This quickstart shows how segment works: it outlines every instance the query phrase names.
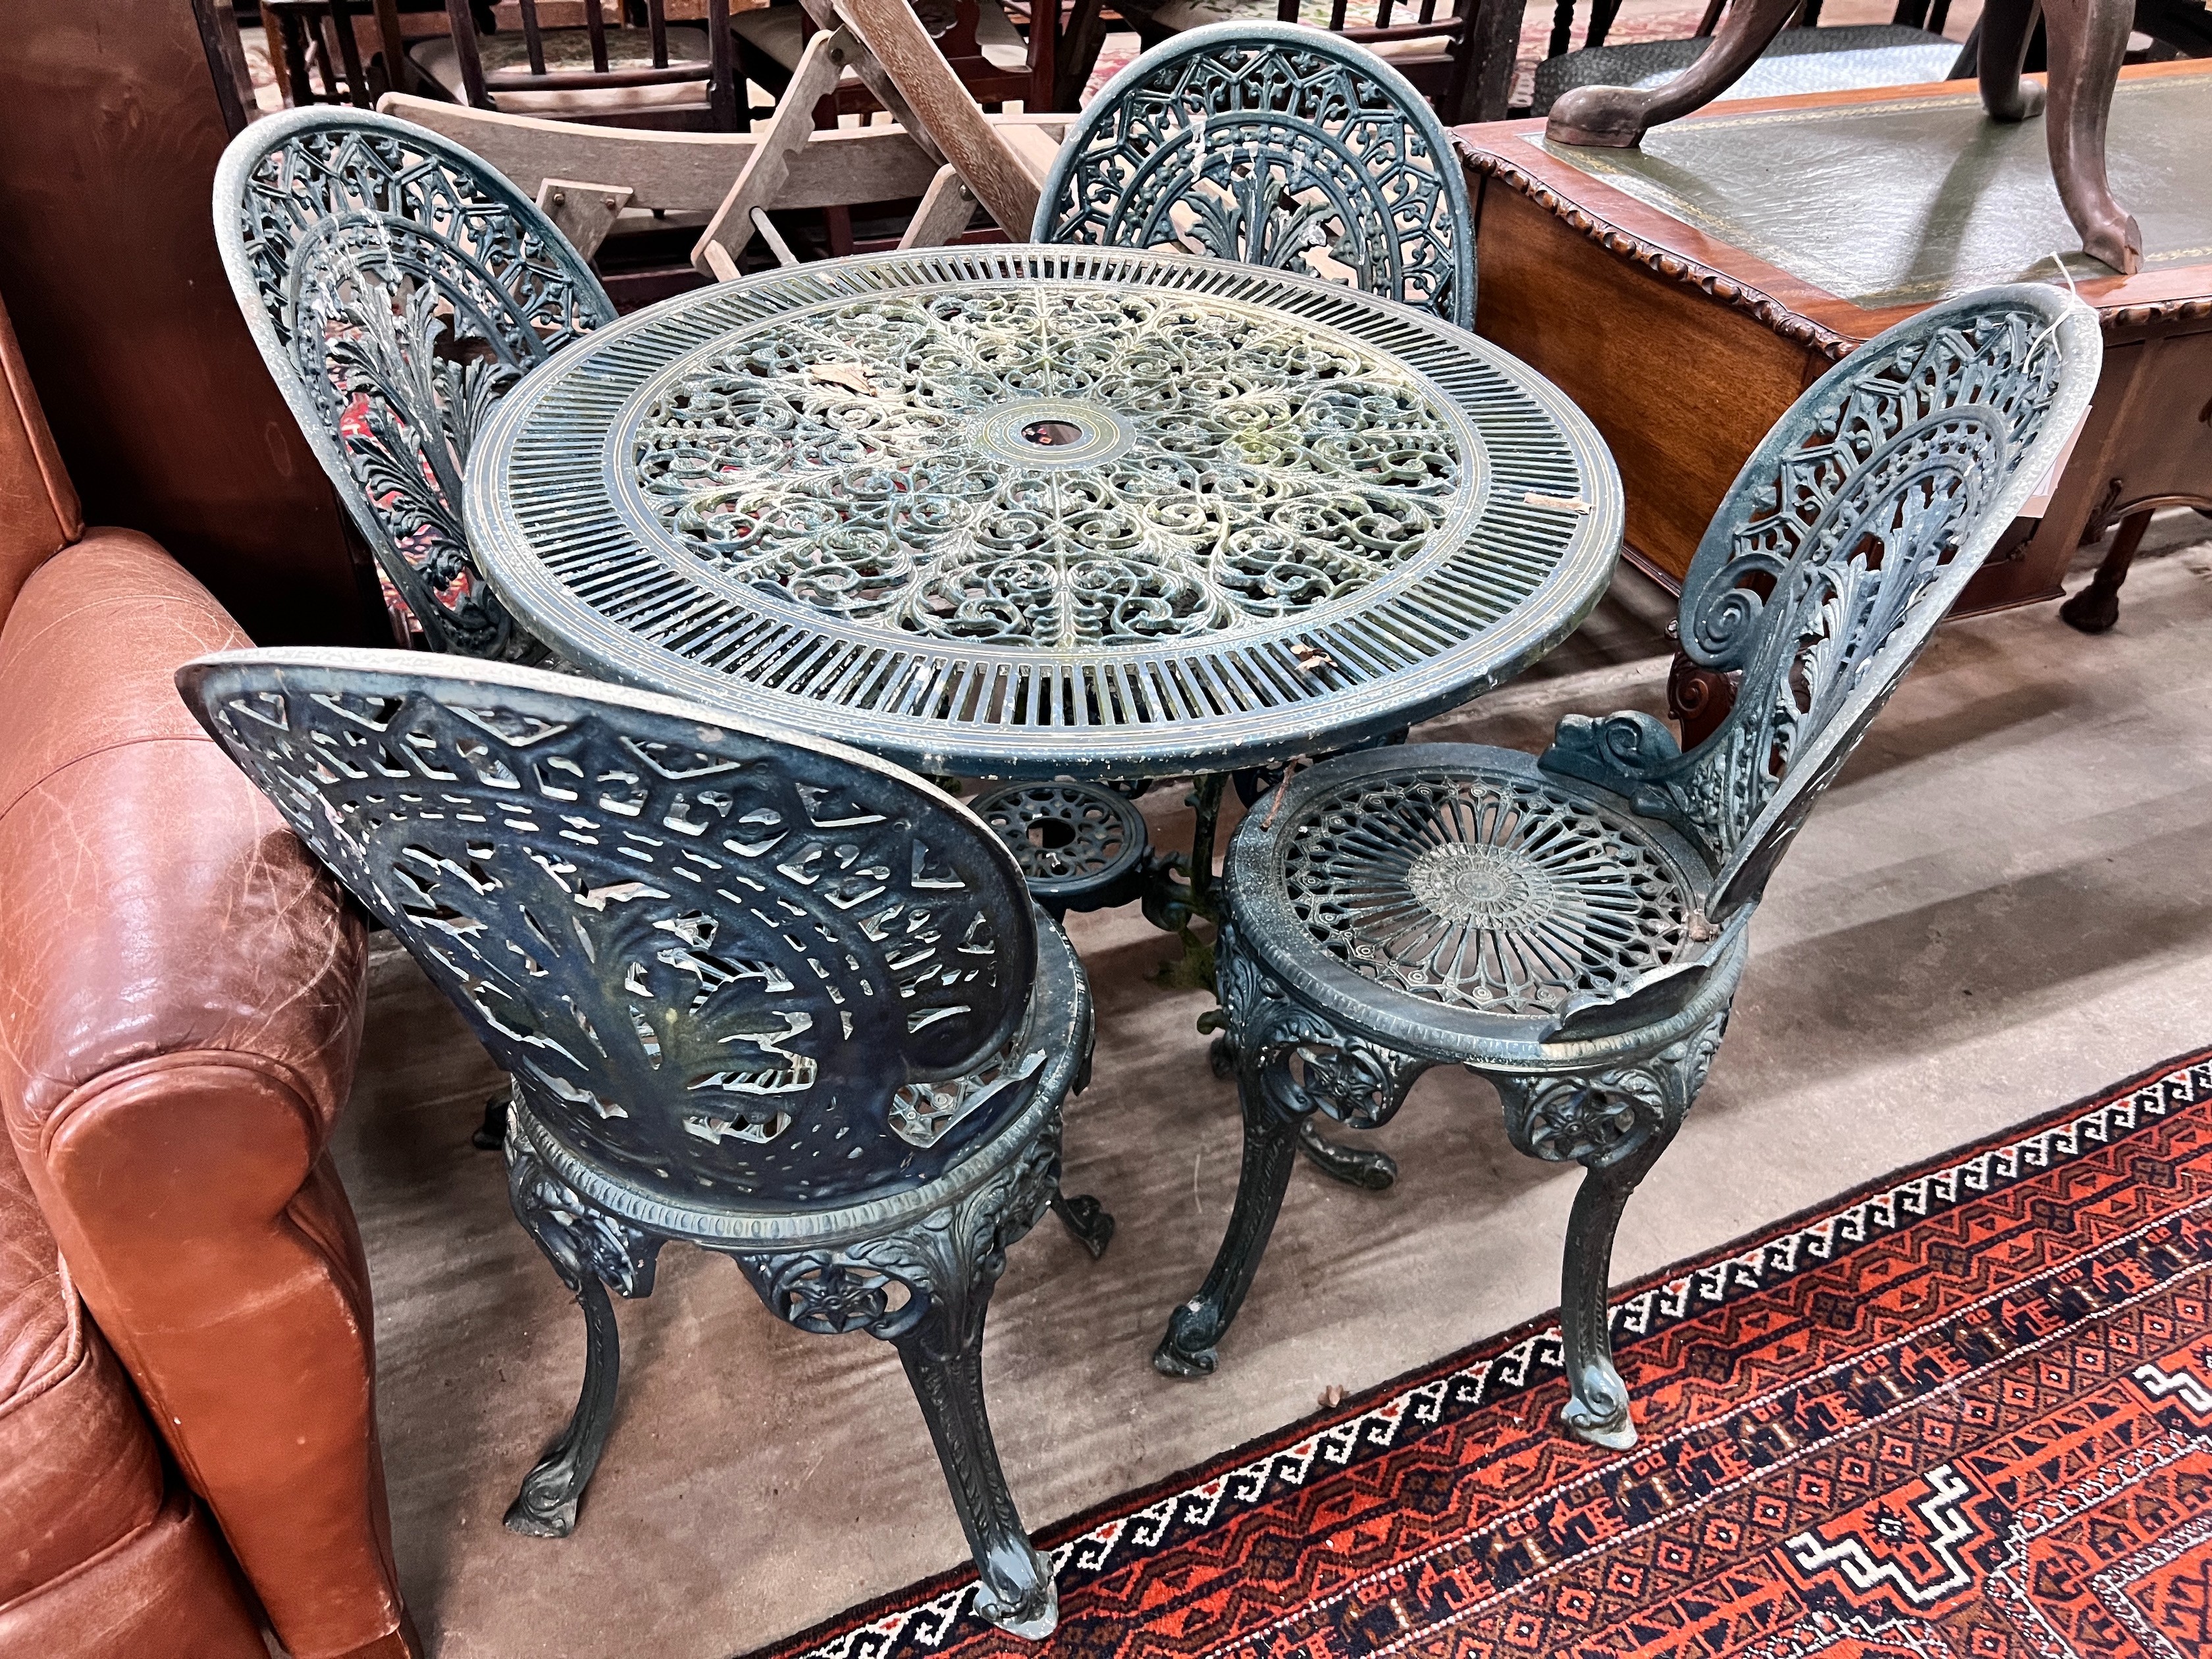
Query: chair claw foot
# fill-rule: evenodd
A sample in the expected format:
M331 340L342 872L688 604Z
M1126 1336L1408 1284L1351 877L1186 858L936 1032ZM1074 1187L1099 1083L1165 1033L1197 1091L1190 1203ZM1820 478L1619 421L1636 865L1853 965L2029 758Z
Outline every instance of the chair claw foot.
M1210 1317L1202 1308L1188 1305L1176 1309L1166 1334L1152 1357L1154 1370L1164 1376L1192 1378L1212 1375L1217 1370L1218 1358L1215 1346L1219 1337L1219 1322Z
M1039 1559L1041 1582L1017 1598L996 1592L988 1582L979 1583L975 1610L990 1622L1018 1638L1041 1642L1053 1634L1057 1627L1059 1614L1056 1586L1048 1567Z
M1577 1438L1609 1450L1626 1451L1636 1446L1638 1437L1628 1402L1626 1388L1607 1366L1606 1375L1593 1376L1561 1407L1560 1419L1566 1431Z
M540 1484L538 1471L533 1470L505 1513L502 1520L506 1529L521 1535L552 1539L567 1538L572 1534L577 1522L580 1493L562 1492L569 1483L565 1472L556 1472L556 1480Z
M2119 608L2118 592L2102 590L2094 585L2085 588L2063 604L2058 611L2062 621L2078 631L2093 635L2108 631L2117 623Z
M1577 1438L1606 1449L1619 1451L1632 1449L1638 1442L1638 1432L1632 1419L1623 1417L1616 1425L1585 1425L1577 1420L1575 1405L1571 1401L1561 1412L1562 1421L1570 1433Z

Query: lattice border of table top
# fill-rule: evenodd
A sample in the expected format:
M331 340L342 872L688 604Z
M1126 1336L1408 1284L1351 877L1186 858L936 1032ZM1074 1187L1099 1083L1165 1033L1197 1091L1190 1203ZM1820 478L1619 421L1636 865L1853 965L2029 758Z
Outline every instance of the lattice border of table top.
M750 718L852 744L927 772L973 776L1128 776L1228 769L1361 740L1440 712L1508 679L1571 633L1605 589L1620 542L1624 503L1616 467L1593 425L1564 395L1499 348L1423 314L1313 277L1158 252L1017 246L874 255L786 270L661 301L566 349L505 398L479 436L470 462L468 527L478 561L525 624L565 657L617 680L745 711ZM763 594L746 607L697 580L692 557L665 537L641 544L623 477L631 420L672 368L734 331L799 309L904 291L1040 280L1097 283L1255 307L1352 341L1411 372L1476 440L1480 488L1462 533L1370 585L1361 605L1285 618L1280 626L1151 644L1055 651L897 635ZM650 558L663 566L659 634L720 629L721 665L704 667L599 612L572 587Z

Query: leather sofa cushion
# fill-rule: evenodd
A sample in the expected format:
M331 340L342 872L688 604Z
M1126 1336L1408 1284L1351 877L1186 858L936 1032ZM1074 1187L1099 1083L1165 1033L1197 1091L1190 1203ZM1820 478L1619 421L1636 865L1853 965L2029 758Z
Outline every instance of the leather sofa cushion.
M10 1659L267 1659L270 1651L204 1513L181 1487L173 1487L158 1512L81 1568L35 1594L0 1606L0 1655Z
M0 639L0 869L7 872L9 902L0 908L0 1099L9 1099L15 1133L33 1133L73 1088L122 1066L180 1050L246 1052L288 1069L296 1091L321 1117L316 1139L325 1138L349 1085L359 984L358 928L339 921L337 896L275 812L198 726L173 690L173 668L191 656L251 643L212 598L150 539L125 530L97 529L46 562L25 585Z
M78 500L62 464L4 310L0 307L0 623L3 625L13 600L26 579L46 558L82 532Z
M61 1577L153 1522L163 1502L163 1473L149 1427L118 1362L84 1312L12 1150L0 1144L0 1609Z

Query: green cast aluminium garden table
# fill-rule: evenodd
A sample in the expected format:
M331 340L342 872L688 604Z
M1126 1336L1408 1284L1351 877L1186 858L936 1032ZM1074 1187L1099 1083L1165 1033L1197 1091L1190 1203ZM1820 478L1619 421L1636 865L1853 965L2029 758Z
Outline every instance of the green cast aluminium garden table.
M1162 252L1019 246L880 254L808 264L681 295L587 336L528 374L486 420L467 463L467 529L481 567L524 624L580 672L732 708L800 733L849 743L928 775L1025 781L1042 800L1051 782L1197 776L1200 841L1185 886L1169 861L1143 857L1148 912L1170 927L1207 913L1212 822L1224 774L1379 739L1506 681L1565 638L1598 599L1615 564L1624 507L1615 465L1593 425L1560 392L1501 349L1423 313L1316 278Z

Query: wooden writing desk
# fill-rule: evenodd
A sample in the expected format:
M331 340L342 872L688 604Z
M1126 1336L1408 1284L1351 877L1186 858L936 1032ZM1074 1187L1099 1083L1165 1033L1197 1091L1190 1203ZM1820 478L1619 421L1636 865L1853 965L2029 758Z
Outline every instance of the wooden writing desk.
M1626 487L1629 556L1677 588L1711 514L1753 447L1804 387L1858 343L1941 298L2003 281L2063 281L2054 250L2103 320L2107 357L2092 412L2044 518L2018 522L1960 601L1962 612L2055 599L2075 547L2121 523L2117 574L2153 508L2179 503L2212 507L2212 61L2186 60L2124 70L2110 128L2112 183L2145 234L2144 270L2128 280L2081 255L2050 178L2040 120L2006 128L1985 120L1972 83L1732 102L1652 131L1639 150L1548 145L1540 119L1456 128L1470 174L1479 225L1477 331L1519 356L1584 407L1614 452Z

